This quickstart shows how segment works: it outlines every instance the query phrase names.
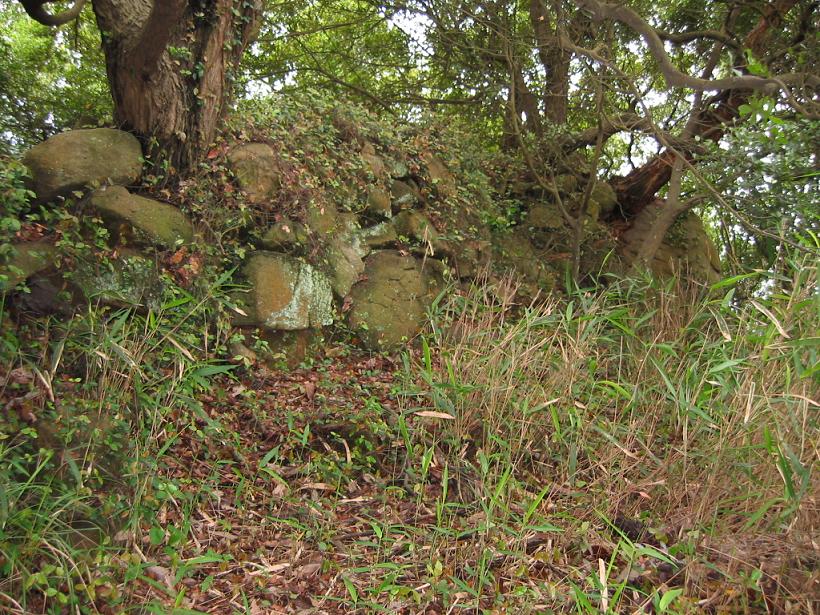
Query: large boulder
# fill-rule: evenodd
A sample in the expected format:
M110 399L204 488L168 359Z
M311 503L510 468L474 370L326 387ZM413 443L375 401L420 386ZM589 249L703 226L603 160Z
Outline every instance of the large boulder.
M615 191L609 183L601 181L597 181L594 186L590 196L589 213L596 219L600 216L604 216L610 213L614 210L618 203Z
M192 242L194 238L194 227L185 215L177 208L168 204L131 194L125 188L118 186L114 186L97 190L90 196L89 203L105 220L120 240L131 243L154 245L171 248L179 244Z
M365 261L365 279L354 286L351 292L352 306L349 317L350 326L356 330L365 346L374 350L396 350L419 332L425 321L426 312L441 282L433 272L424 268L419 260L392 250L373 252Z
M49 268L53 265L58 249L50 242L40 241L21 243L12 245L14 250L10 259L0 267L0 291L11 289L35 274Z
M233 147L228 154L228 162L241 190L245 192L252 202L263 203L272 199L281 187L282 183L282 172L279 161L271 147L263 143L245 143Z
M326 276L303 260L286 255L260 251L253 254L243 268L243 273L250 286L248 295L239 299L239 303L246 315L236 319L237 325L259 325L271 330L296 330L328 325L333 322L331 285Z
M361 152L361 157L366 169L376 178L382 177L386 171L386 167L383 158L376 153L375 146L369 142L365 142L362 147Z
M330 236L337 230L340 223L338 210L334 203L328 202L311 202L306 209L306 219L305 223L311 234L320 240L323 240Z
M365 213L370 217L377 219L386 219L392 217L391 195L379 187L373 186L368 191Z
M370 249L379 249L393 246L400 240L394 226L391 222L382 222L373 226L362 228L359 232L360 241L363 241Z
M721 280L721 262L716 246L707 233L701 219L692 211L680 215L668 232L650 264L650 268L654 274L662 278L683 276L694 282L710 285ZM657 205L652 205L641 211L633 221L632 227L621 236L621 253L627 263L633 263L643 242L648 235L659 210Z
M391 186L392 208L395 211L413 208L418 202L419 198L419 192L417 187L411 183L412 180L402 181L404 180L394 180Z
M526 217L525 226L536 231L553 231L562 228L564 224L564 219L560 210L557 205L546 203L539 203L532 206L529 210Z
M139 141L132 134L109 128L98 128L68 131L54 136L30 149L23 157L23 162L31 172L31 187L40 202L50 201L60 196L67 196L76 191L105 184L130 185L138 180L142 171L142 153Z
M511 231L497 234L493 239L493 246L494 252L493 261L496 269L513 271L520 279L521 283L519 290L520 299L527 302L552 291L556 288L562 263L551 258L551 249L540 247L533 243L530 236L531 232L525 228L517 227Z

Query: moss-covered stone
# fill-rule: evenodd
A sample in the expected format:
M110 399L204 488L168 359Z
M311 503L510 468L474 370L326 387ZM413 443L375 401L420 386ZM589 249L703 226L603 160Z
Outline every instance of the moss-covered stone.
M399 237L403 237L409 240L422 243L426 245L433 244L438 241L439 235L432 223L423 213L415 210L403 210L396 215L392 220L392 224Z
M354 215L340 215L339 230L325 241L320 252L321 263L320 267L329 277L332 289L337 296L342 297L346 296L352 287L363 273L365 268L363 258L371 251L366 242L362 242L359 228Z
M590 196L590 205L594 204L597 209L595 217L605 216L614 210L617 205L617 196L613 188L609 183L601 181L597 181L594 186Z
M244 191L252 202L263 203L272 200L282 184L282 173L279 160L270 146L263 143L245 143L232 148L228 154L228 163L238 182L240 189Z
M126 243L148 244L169 247L192 242L194 238L194 228L186 216L177 208L168 204L131 194L123 187L114 186L97 190L89 198L89 204L96 209L111 229L114 235Z
M484 268L488 266L492 258L492 245L490 241L482 240L464 240L456 241L441 239L434 246L436 256L444 256L457 277L461 279L468 279L477 277Z
M683 276L694 282L708 285L718 282L721 278L721 261L714 243L707 233L701 219L693 212L687 212L678 217L649 265L654 274L662 278ZM648 235L659 210L657 206L650 206L641 211L633 221L632 227L621 236L620 252L628 264L635 260L643 242Z
M525 226L531 228L538 230L551 230L560 229L564 224L564 219L557 205L540 203L532 206L527 214Z
M396 211L407 209L412 209L418 202L418 190L413 187L409 182L400 180L394 180L391 186L392 209Z
M438 194L443 198L448 198L456 195L457 191L457 187L455 179L453 175L441 160L431 152L423 152L420 156L426 167L430 178Z
M236 325L259 325L271 330L295 330L332 324L333 320L331 285L326 276L303 260L286 255L260 251L252 254L243 268L243 273L250 286L249 293L238 299L247 316L235 318Z
M288 218L284 218L270 227L261 238L260 243L262 247L268 250L295 253L301 252L308 239L307 231L304 225L298 222L293 221Z
M391 177L398 180L409 177L410 173L407 163L403 160L394 158L387 161L388 170Z
M31 187L40 202L50 201L60 196L69 196L72 192L105 184L130 185L138 180L142 171L142 151L138 140L132 134L109 128L98 128L68 131L54 136L30 149L23 157L23 162L31 172Z
M362 146L361 153L362 160L367 171L373 176L377 178L380 178L384 176L386 172L386 166L384 160L376 152L376 150L373 144L369 142L365 142Z
M132 250L125 250L117 258L98 261L87 260L78 262L75 269L71 274L71 280L89 301L100 301L107 304L126 306L140 306L157 309L161 306L165 286L156 260Z
M0 266L0 292L10 290L36 273L43 271L53 266L57 253L57 247L46 241L36 241L34 242L19 243L13 245L13 254L9 260Z
M380 188L373 186L368 191L367 202L365 212L369 217L376 219L389 219L392 215L391 198L390 194Z
M313 202L308 205L306 215L306 225L311 233L321 240L336 231L339 220L339 213L335 205L331 203L319 203Z
M376 350L396 350L418 333L425 320L425 314L440 283L435 276L423 268L421 262L411 256L405 256L396 251L385 250L373 253L365 261L365 279L354 286L351 292L352 306L349 317L349 324L358 334L366 347Z
M529 232L524 229L515 229L510 232L500 233L495 236L493 244L494 254L493 261L495 269L502 272L511 271L520 277L522 282L521 295L524 300L530 300L547 292L551 292L556 288L560 273L561 262L549 259L550 251L536 247L530 239Z
M570 194L578 189L578 178L573 174L563 174L555 177L555 186L560 193L566 195Z
M362 228L359 233L361 239L370 249L376 249L389 247L395 245L399 239L394 226L389 222L382 222L382 223L369 227Z
M267 351L262 354L262 359L269 365L273 367L285 366L289 369L294 369L310 358L319 356L322 351L324 339L319 329L306 329L295 331L263 331L260 338L267 343Z

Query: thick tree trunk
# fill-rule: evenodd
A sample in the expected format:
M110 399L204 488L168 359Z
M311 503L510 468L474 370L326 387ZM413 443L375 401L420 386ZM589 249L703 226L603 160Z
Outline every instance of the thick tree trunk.
M214 138L221 119L233 93L233 73L246 47L255 35L261 10L261 0L95 0L93 5L99 27L102 33L109 81L114 102L115 120L122 128L133 132L143 139L146 151L155 165L168 164L178 172L184 172L194 165Z

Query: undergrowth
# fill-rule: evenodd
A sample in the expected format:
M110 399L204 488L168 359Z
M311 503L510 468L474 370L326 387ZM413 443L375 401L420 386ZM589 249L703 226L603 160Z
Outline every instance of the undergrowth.
M0 454L0 607L13 613L118 612L192 613L365 612L669 612L812 612L817 561L818 319L820 312L816 262L794 262L790 279L771 279L768 294L738 306L732 278L716 285L705 298L692 289L638 280L618 280L605 287L531 305L517 305L515 280L491 280L439 297L424 336L398 360L339 346L289 374L260 367L235 369L208 359L224 342L225 280L196 297L176 287L156 312L94 308L65 322L54 320L13 327L3 311L4 406Z

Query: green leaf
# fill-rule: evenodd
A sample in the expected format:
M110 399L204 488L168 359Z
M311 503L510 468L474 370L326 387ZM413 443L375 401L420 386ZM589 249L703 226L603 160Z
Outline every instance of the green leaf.
M658 607L658 613L664 613L674 601L676 599L683 593L683 589L678 588L674 589L671 589L665 592L661 598Z
M154 546L161 545L165 538L165 531L162 527L154 526L149 530L149 535L150 543Z

